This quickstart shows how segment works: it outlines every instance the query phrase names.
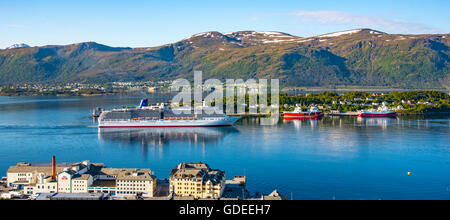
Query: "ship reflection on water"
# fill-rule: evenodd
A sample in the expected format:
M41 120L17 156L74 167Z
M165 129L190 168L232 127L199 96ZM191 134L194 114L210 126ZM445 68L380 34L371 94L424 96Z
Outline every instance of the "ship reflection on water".
M357 124L368 127L371 126L376 126L384 128L384 129L396 122L397 122L397 118L396 117L392 117L374 118L364 118L358 117L357 120Z
M197 128L100 128L98 135L100 140L106 142L114 142L129 145L134 145L139 144L144 148L151 146L163 146L168 145L172 142L177 142L195 144L204 145L221 141L227 134L240 132L236 128L232 127L202 128Z
M283 123L285 124L292 123L296 129L300 129L303 126L309 126L312 128L316 128L321 120L322 119L304 119L301 118L297 119L284 119Z
M332 126L333 127L337 126L341 128L356 126L363 127L377 127L386 128L391 125L400 123L396 117L372 118L348 117L328 117L330 118L310 119L295 119L283 120L283 124L291 124L297 129L304 127L308 127L312 129L316 129L320 127Z

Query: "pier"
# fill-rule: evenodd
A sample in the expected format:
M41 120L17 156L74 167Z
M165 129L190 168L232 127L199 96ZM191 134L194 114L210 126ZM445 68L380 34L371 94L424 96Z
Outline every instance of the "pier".
M328 116L357 116L360 114L357 112L332 112L330 113L326 113L323 115Z
M253 113L255 114L249 113L241 113L239 114L228 114L226 115L234 117L251 118L268 117L269 117L272 115L268 113Z

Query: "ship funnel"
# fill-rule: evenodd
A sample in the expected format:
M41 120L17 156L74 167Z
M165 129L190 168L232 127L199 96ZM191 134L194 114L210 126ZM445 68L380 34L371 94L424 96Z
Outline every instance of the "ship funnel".
M56 159L54 155L52 158L52 180L56 180Z
M141 108L146 107L150 104L148 104L148 99L143 99L142 98L139 108L143 109Z

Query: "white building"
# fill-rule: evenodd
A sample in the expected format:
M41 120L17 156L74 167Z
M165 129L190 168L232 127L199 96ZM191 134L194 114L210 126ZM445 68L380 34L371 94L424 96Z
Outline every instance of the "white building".
M116 195L122 197L141 195L144 197L153 197L156 192L156 185L157 179L152 175L150 170L140 169L133 170L126 170L119 172L116 181L116 188L117 186Z

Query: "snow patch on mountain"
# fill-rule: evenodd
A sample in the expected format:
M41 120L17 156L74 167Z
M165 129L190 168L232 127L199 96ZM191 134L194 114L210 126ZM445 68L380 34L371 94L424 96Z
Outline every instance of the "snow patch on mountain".
M285 33L272 31L241 31L237 32L233 32L225 33L226 36L236 39L242 42L247 45L251 45L268 44L278 43L289 42L294 42L299 39L302 39L299 37L290 35Z
M221 33L213 32L203 32L205 33L201 33L193 35L192 37L202 37L200 36L206 37L210 37L214 38L215 36L219 36L220 34Z
M382 33L375 31L374 32L373 30L369 32L370 34L375 35L381 35Z
M358 33L362 31L362 29L358 29L354 30L344 31L332 33L318 36L319 38L336 37L344 35L349 35Z
M279 35L286 35L280 32L275 32L267 31L263 31L261 32L254 32L257 33L265 35L270 35L268 36L274 35L278 36Z
M290 39L286 40L282 39L284 40L280 39L275 39L273 40L263 40L262 42L265 44L275 43L290 42L297 40L295 39Z
M29 45L22 43L18 44L14 44L4 49L13 49L18 48L31 47Z

